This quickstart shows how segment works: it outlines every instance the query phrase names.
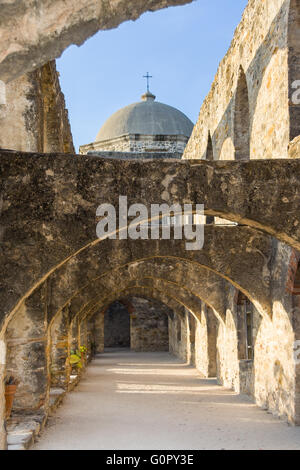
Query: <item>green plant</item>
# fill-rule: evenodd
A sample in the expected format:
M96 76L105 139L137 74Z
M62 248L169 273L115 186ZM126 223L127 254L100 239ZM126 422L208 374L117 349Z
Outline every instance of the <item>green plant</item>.
M87 352L87 348L84 344L83 346L80 346L80 348L76 350L71 350L70 359L70 365L72 366L76 366L77 368L81 368L83 367L82 360L82 355L86 353Z
M70 358L70 365L72 366L76 366L78 368L82 368L82 365L81 354L79 350L75 350L77 351L71 351Z

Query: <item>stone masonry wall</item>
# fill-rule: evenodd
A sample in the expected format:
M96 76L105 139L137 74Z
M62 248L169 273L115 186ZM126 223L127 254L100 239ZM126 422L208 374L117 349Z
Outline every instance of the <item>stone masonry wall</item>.
M170 339L171 351L183 359L189 356L192 347L195 351L195 365L203 377L213 377L209 365L215 346L217 361L217 378L219 383L234 390L238 393L245 393L253 397L258 405L287 420L292 423L298 422L299 410L297 395L299 377L299 368L297 369L294 356L295 345L300 333L296 326L298 321L296 317L300 310L293 308L293 297L292 292L295 273L299 256L294 260L293 250L282 243L276 242L274 246L274 256L272 262L272 275L269 279L273 305L272 318L260 314L253 305L253 330L254 360L239 359L238 317L237 300L238 291L232 286L227 294L227 308L224 322L214 319L216 326L216 339L209 328L209 321L208 312L212 311L203 304L200 318L195 319L196 324L195 343L191 344L190 327L185 328L184 341L178 341L178 335L177 318L170 322ZM187 323L183 320L182 325Z
M249 0L241 22L237 28L229 50L221 62L210 91L201 108L198 121L182 158L189 159L198 158L220 160L249 159L300 158L299 136L300 132L299 105L294 101L295 80L300 80L300 5L298 0ZM238 334L236 300L236 292L233 287L228 294L225 324L221 321L218 328L217 349L219 382L237 391L252 395L258 404L279 416L287 417L291 423L298 420L297 382L299 373L293 357L294 343L297 333L294 329L295 314L293 310L291 290L285 287L291 281L290 268L291 249L285 245L274 241L271 277L263 281L269 286L272 302L272 319L260 315L254 307L253 312L254 361L240 360L238 356ZM196 331L196 365L205 374L207 370L205 346L207 339L202 317ZM203 359L198 359L197 348L200 338L202 342L200 346Z
M169 317L169 351L181 359L185 361L187 360L187 350L188 344L186 314L185 316L184 306L181 309L181 315L175 314Z
M294 14L293 8L299 8L293 0L250 0L246 8L241 22L237 28L229 50L220 65L210 91L201 108L198 120L182 158L205 158L210 134L212 139L214 159L229 160L234 159L236 155L241 121L248 121L250 150L244 149L251 159L270 158L287 158L289 142L300 132L300 123L295 131L295 120L290 118L290 113L295 111L295 106L289 98L289 70L288 62L290 55L288 45L298 32L289 29L289 17ZM246 82L247 89L242 91ZM247 114L249 108L249 120Z
M1 106L0 123L0 148L11 149L23 151L75 153L71 131L63 93L60 88L58 74L56 70L55 60L36 70L28 73L7 84L6 89L6 104Z
M170 309L159 302L135 297L131 301L133 310L130 316L131 342L131 349L138 351L169 351L168 325L168 314L170 313Z

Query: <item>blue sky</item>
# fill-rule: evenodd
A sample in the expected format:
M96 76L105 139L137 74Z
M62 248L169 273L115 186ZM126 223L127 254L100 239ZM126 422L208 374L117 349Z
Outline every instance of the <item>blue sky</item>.
M81 47L70 46L57 61L57 67L60 73L61 85L66 99L76 151L80 145L92 142L105 120L116 110L140 99L141 94L146 91L146 81L142 77L148 71L153 77L150 83L150 90L156 95L157 100L175 107L185 113L192 121L196 122L201 105L210 88L219 64L231 43L234 31L240 20L248 0L196 0L191 4L144 14L137 21L124 23L114 30L100 32L88 40Z

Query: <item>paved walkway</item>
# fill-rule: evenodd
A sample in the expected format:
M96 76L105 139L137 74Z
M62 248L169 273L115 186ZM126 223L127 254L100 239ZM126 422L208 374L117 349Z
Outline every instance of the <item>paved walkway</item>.
M90 365L84 377L76 389L67 395L62 405L50 420L34 450L59 449L187 449L300 449L300 427L290 426L257 407L245 396L238 396L231 391L217 385L214 380L201 379L195 369L185 365L179 360L167 353L135 353L128 350L109 350L104 354L98 356Z

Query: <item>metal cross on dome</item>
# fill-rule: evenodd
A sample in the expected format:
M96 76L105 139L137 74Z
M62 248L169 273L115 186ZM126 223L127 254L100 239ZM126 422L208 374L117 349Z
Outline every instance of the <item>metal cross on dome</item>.
M147 74L144 76L142 77L147 79L147 92L149 92L149 79L154 77L148 74L150 73L148 71Z

